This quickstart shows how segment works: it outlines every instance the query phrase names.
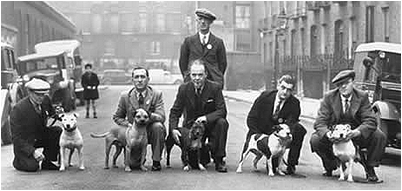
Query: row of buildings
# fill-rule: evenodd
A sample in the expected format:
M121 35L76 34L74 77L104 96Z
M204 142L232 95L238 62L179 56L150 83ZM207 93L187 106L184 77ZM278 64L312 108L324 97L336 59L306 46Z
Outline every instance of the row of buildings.
M353 51L361 43L377 41L400 43L400 27L401 6L399 1L261 1L110 1L70 2L54 1L49 3L56 7L76 25L78 30L77 36L82 42L84 60L104 68L111 67L129 68L133 65L144 63L158 67L163 67L172 71L177 71L177 63L180 46L186 36L196 33L194 9L201 7L207 8L216 14L218 18L212 26L212 32L218 36L224 39L229 63L226 76L226 89L246 88L257 89L273 89L273 80L283 73L289 73L297 77L297 95L316 98L322 97L323 93L331 88L330 79L340 70L353 67Z

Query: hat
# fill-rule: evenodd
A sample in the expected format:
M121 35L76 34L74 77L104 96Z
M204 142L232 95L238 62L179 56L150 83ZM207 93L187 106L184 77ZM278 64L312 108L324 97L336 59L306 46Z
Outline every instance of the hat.
M216 15L210 11L204 8L200 8L196 10L195 13L197 16L209 19L212 21L214 21L216 19Z
M50 88L50 84L47 82L41 79L33 78L33 79L25 84L25 87L32 91L36 92L37 93L49 93Z
M335 84L337 84L341 82L343 82L349 79L349 78L353 78L353 80L355 76L355 72L352 70L344 70L340 72L332 79L332 83Z

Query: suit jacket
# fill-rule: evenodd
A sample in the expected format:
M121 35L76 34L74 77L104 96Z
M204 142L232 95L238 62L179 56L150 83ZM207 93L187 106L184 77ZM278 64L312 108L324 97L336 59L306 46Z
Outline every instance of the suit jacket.
M119 101L116 112L113 116L114 122L119 125L128 126L128 123L132 124L134 120L134 113L136 109L140 108L138 101L138 98L135 92L135 87L129 91L123 92L120 96ZM164 103L162 97L162 92L152 88L153 87L147 86L147 93L144 99L144 106L143 108L151 113L150 120L151 118L151 122L159 122L164 123L165 119Z
M354 88L352 94L352 99L350 103L350 108L349 110L353 117L353 124L357 124L357 126L352 126L353 129L357 128L361 131L363 138L368 138L371 133L375 131L377 127L377 123L368 98L368 94L360 90ZM339 89L334 89L336 90L329 91L324 97L319 108L316 120L314 124L315 133L322 137L330 130L327 128L333 125L339 124L340 120L341 112L343 112L341 99Z
M32 155L36 147L34 147L36 142L44 139L44 131L46 127L47 118L55 113L53 108L49 97L45 98L41 106L42 110L42 114L38 114L35 110L33 105L29 99L29 97L25 97L15 105L11 112L10 117L10 121L14 150L15 160L23 161Z
M256 99L248 115L247 120L247 125L251 134L258 133L271 134L273 131L272 127L277 124L284 123L288 124L291 127L299 121L300 111L300 104L299 100L292 95L285 101L281 109L278 114L278 119L274 120L272 116L274 108L274 103L277 92L277 90L269 92L267 91L262 92L260 96Z
M180 53L179 64L181 72L185 80L185 82L189 81L189 69L188 67L190 62L197 59L203 59L206 63L206 69L208 73L207 79L220 83L222 87L224 83L224 75L227 65L226 52L223 40L217 37L211 33L207 45L203 46L200 41L199 35L198 33L194 35L186 38L181 46ZM209 46L212 49L208 49Z
M99 94L98 90L99 80L97 74L93 72L85 72L81 77L81 84L84 89L83 95L84 99L97 99L99 98ZM88 89L88 85L89 86L95 87L95 89Z
M184 114L183 127L189 127L199 116L195 116L195 90L193 82L187 82L180 86L174 103L170 111L169 120L169 129L172 130L179 127L178 126L179 119L183 113ZM225 103L223 95L221 89L220 84L212 81L206 80L204 87L201 94L201 107L202 109L201 114L206 116L208 124L213 123L220 118L226 118L227 112Z

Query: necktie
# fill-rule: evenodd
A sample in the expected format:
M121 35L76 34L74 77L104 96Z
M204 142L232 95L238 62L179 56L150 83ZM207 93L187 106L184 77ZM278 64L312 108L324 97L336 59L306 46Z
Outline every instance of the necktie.
M141 92L139 95L139 97L138 101L139 105L143 105L144 103L144 98Z
M273 115L272 115L274 120L276 120L278 118L279 110L280 112L280 107L283 101L284 100L279 99L279 101L274 111Z
M36 112L40 115L42 114L42 112L40 104L35 104L35 106L34 107Z
M200 96L201 94L201 88L196 88L196 92L197 96Z
M349 100L347 99L345 99L345 103L344 114L348 113L349 107L350 107Z
M202 45L205 45L207 43L206 40L206 35L203 36Z

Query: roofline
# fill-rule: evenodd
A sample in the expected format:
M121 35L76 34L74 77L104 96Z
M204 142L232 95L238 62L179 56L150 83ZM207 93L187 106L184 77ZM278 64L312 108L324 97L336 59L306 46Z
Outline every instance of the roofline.
M59 51L61 52L51 52L46 54L38 53L30 54L18 57L18 61L22 61L23 62L29 60L33 60L45 58L56 56L58 56L64 54L64 51Z
M357 46L356 51L355 49L356 54L358 52L379 51L383 51L390 52L394 53L401 54L401 44L394 43L380 42L373 42L371 43L363 43Z

